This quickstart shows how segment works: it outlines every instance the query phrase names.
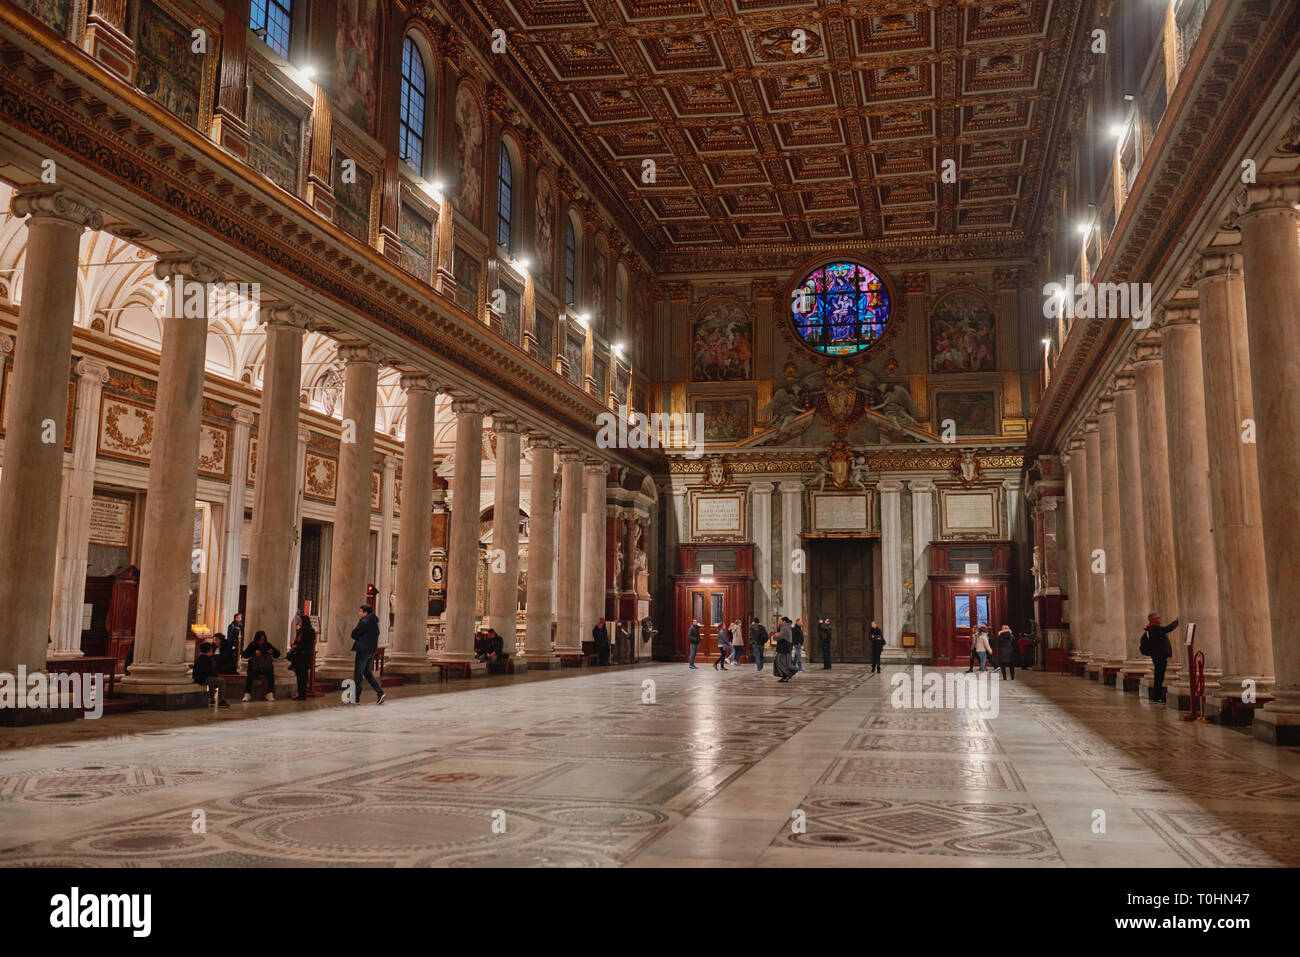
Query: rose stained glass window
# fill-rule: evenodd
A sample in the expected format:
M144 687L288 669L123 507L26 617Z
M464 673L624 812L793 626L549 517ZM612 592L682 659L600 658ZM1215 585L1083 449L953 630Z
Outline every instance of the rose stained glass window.
M884 332L891 315L890 295L883 280L867 267L851 262L833 262L820 267L810 273L794 291L792 298L792 320L797 334L811 348L826 355L839 356L854 355L872 346Z

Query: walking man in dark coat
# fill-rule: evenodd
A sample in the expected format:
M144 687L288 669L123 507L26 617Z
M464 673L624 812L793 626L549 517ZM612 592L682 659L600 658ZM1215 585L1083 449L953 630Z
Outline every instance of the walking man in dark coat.
M750 637L751 649L758 672L764 669L763 650L769 639L768 630L762 625L757 616L754 616L750 628Z
M1140 643L1140 652L1151 657L1153 664L1153 682L1149 694L1151 701L1166 702L1166 689L1164 683L1167 661L1174 654L1168 634L1179 625L1178 618L1167 626L1162 624L1160 616L1156 613L1149 613L1147 625Z
M607 666L610 662L610 645L608 631L605 618L602 616L592 631L594 647L597 653L599 666Z
M688 639L690 651L689 664L689 669L696 670L695 660L699 645L701 633L698 619L692 619L691 625L688 631Z
M823 670L828 670L832 668L831 657L831 619L827 617L820 620L818 625L823 661Z
M371 606L367 604L361 605L358 625L350 632L354 642L351 650L355 653L354 670L354 704L359 704L363 679L373 688L377 696L377 703L381 704L387 699L381 685L372 672L371 667L378 648L379 634L379 624Z
M885 643L883 631L877 622L873 620L870 626L869 637L871 652L871 673L877 673L881 672L881 657Z

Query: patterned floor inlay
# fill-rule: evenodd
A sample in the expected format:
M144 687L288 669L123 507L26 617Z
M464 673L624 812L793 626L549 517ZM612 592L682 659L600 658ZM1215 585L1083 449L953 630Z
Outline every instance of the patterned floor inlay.
M818 798L801 805L807 814L806 833L782 833L772 844L837 849L865 852L940 855L985 859L1063 862L1044 822L1033 807L1019 804L997 803L868 799Z
M1300 867L1300 834L1295 816L1234 811L1230 817L1199 811L1167 811L1137 809L1138 816L1154 830L1191 866L1275 866Z
M1090 843L1077 824L1098 807L1112 817L1115 860L1139 866L1300 866L1300 753L1267 747L1236 730L1180 722L1177 713L1064 676L1027 673L1000 684L996 715L969 709L897 708L890 702L892 668L873 678L862 665L808 670L786 685L747 666L724 673L665 664L393 689L389 703L345 709L328 701L238 704L224 711L139 712L86 723L0 730L0 866L638 866L674 862L824 866L890 864L1059 866L1102 863L1112 849ZM804 811L804 832L792 828L791 807ZM654 681L654 700L643 699L645 679Z

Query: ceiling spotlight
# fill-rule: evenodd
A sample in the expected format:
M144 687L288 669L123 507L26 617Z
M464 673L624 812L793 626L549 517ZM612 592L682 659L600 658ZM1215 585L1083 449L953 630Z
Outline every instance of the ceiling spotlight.
M1111 136L1117 138L1122 137L1126 130L1126 124L1118 123L1111 126L1109 131Z
M1085 236L1089 235L1093 227L1093 223L1081 223L1078 228L1080 233Z
M259 27L253 31L254 35L262 39L266 39L268 32L266 27Z
M1050 347L1051 343L1051 338L1042 338L1042 342L1046 347Z
M1127 102L1132 102L1135 98L1134 94L1130 93L1124 93L1123 96L1123 100Z
M518 270L526 272L530 265L530 260L524 257L522 257L515 260L515 265Z

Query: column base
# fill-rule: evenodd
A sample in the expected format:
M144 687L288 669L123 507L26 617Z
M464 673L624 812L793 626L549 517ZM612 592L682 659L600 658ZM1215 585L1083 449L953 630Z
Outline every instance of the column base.
M530 656L526 652L524 657L517 659L517 664L521 665L527 670L535 670L539 671L550 670L560 670L562 662L552 654L548 653Z
M1084 676L1087 680L1094 681L1101 681L1104 664L1104 661L1100 659L1091 659L1084 666Z
M353 656L328 656L318 663L315 673L317 680L336 681L353 678L355 661Z
M1274 746L1283 747L1300 746L1300 713L1276 711L1270 710L1269 705L1255 711L1252 724L1252 732L1255 739Z
M411 652L389 654L385 661L385 676L392 675L400 676L405 683L421 684L437 682L439 678L438 672L434 667L427 653Z

